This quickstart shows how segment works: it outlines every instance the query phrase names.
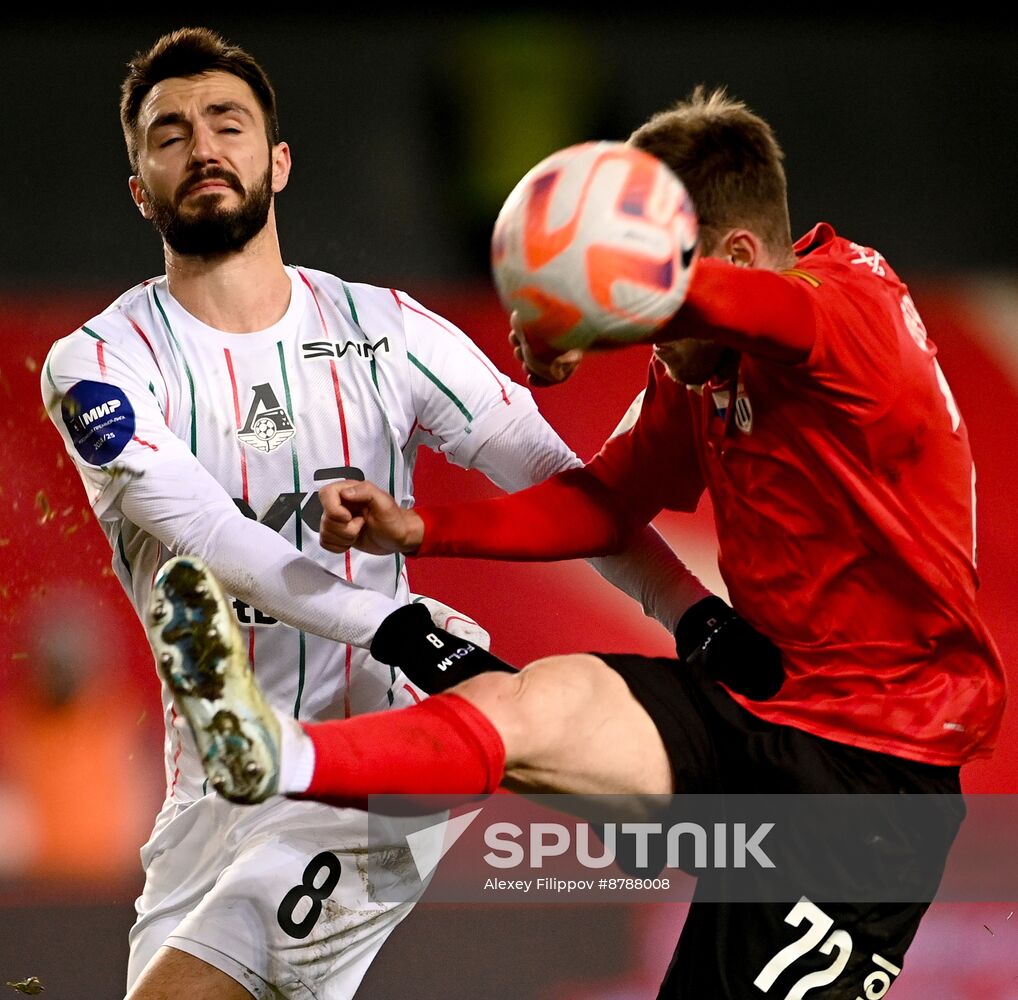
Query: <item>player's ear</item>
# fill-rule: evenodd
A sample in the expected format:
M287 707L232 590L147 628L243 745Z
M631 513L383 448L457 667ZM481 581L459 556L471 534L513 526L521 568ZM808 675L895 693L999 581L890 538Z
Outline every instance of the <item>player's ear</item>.
M141 179L135 175L129 177L129 187L132 198L142 216L147 219L151 219L151 208L148 197L148 194Z
M272 192L276 193L282 190L287 184L291 166L291 154L287 143L281 142L271 147L272 177Z
M729 262L742 267L752 267L758 264L762 246L761 242L755 234L746 229L734 229L725 236L723 243L724 251L723 255Z

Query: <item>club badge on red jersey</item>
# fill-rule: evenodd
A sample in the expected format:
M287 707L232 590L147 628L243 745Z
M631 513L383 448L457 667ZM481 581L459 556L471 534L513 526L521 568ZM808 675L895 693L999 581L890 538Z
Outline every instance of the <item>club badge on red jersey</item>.
M730 432L730 428L734 425L741 433L748 434L752 433L753 419L753 412L751 403L741 378L737 386L734 407L731 407L731 392L730 383L716 389L712 390L711 394L717 418L722 422L726 433Z

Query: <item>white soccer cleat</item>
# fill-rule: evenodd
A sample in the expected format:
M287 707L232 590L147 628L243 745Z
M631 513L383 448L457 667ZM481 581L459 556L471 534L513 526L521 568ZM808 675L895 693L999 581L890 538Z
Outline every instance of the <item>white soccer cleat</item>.
M159 571L151 594L146 625L160 675L170 689L177 709L190 725L210 784L221 795L232 802L250 804L261 802L277 791L279 777L280 729L275 713L265 699L253 675L230 604L210 570L197 558L183 556L170 559Z

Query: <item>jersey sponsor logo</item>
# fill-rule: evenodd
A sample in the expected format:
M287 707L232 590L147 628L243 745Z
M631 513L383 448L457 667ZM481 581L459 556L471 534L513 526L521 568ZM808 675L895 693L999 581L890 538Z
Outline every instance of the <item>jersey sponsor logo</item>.
M301 344L303 361L318 358L342 358L349 351L359 357L366 359L373 359L377 353L382 352L388 353L390 349L388 338L383 338L374 344L358 341L346 341L338 342L318 341Z
M244 516L257 521L277 532L281 532L293 516L299 517L305 527L315 532L319 531L323 510L318 490L280 493L260 518L247 501L241 498L233 498L234 502ZM237 620L242 625L277 625L278 620L235 598L232 603ZM360 468L343 466L318 469L314 474L314 481L320 484L344 479L364 481L366 475Z
M134 435L136 422L134 411L125 393L117 387L109 384L84 380L79 382L66 393L61 403L61 415L72 442L79 455L91 465L102 466L120 455Z
M248 412L245 424L238 432L238 437L242 442L267 453L272 451L294 436L295 429L287 413L280 405L270 384L266 383L252 387L254 398Z

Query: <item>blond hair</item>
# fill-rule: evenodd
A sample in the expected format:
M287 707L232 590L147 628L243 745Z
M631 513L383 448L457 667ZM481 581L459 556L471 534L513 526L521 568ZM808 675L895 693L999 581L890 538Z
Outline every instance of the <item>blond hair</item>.
M661 158L682 180L698 212L702 253L711 254L727 232L740 226L758 235L771 250L782 251L791 245L784 157L771 126L740 101L730 98L723 86L710 90L699 84L687 98L658 113L633 132L628 142Z

